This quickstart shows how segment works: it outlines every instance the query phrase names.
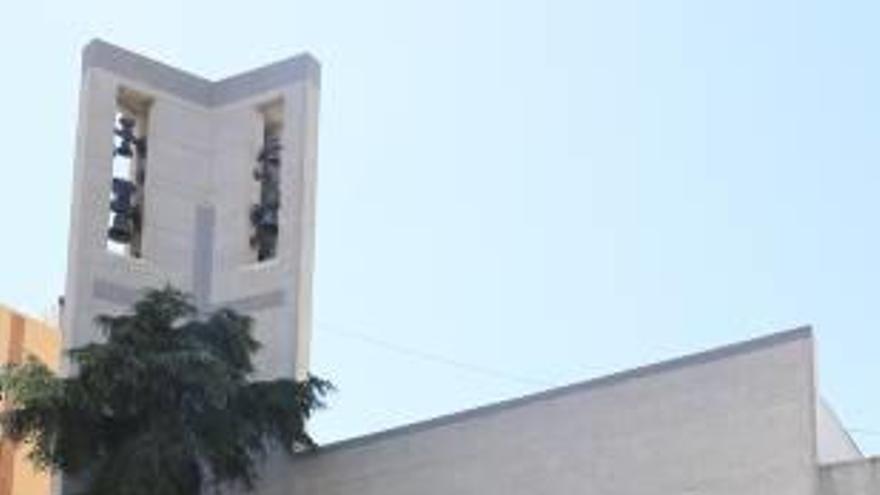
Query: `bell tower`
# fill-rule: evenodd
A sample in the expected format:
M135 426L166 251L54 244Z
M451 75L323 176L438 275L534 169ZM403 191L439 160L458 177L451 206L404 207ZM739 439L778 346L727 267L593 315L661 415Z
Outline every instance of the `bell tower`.
M62 322L65 349L103 338L93 321L97 314L125 311L145 289L170 285L191 293L200 312L227 306L254 317L255 335L263 346L256 359L260 378L303 377L308 369L314 240L317 134L320 70L317 60L305 54L217 81L207 80L95 39L84 48L68 256L68 267Z

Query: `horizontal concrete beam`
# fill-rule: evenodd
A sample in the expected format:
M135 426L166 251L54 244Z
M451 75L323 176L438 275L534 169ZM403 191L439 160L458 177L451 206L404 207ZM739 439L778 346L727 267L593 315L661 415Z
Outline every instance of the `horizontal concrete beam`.
M93 68L100 68L130 79L140 81L185 100L207 107L222 106L267 91L302 81L308 81L320 86L320 63L308 52L246 72L216 81L212 81L197 75L181 70L111 44L99 39L94 39L84 48L82 56L82 68L84 73Z

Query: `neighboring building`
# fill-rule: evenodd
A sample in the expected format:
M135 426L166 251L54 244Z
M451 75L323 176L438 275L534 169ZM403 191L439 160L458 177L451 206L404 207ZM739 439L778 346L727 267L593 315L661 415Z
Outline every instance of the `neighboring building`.
M43 320L28 316L0 305L0 365L21 363L33 356L54 370L58 370L61 336L56 326ZM51 486L51 477L48 473L37 470L27 458L28 450L26 445L18 445L3 440L0 444L0 495L41 495L48 494Z
M257 363L261 377L302 377L308 370L313 249L319 65L307 54L214 83L96 40L84 52L67 282L62 320L66 347L79 345L101 338L92 322L94 315L125 310L143 289L170 283L193 294L201 311L226 304L256 316L256 336L265 345ZM263 495L570 495L867 495L880 493L880 461L865 460L829 408L817 398L812 332L799 329L333 445L293 458L270 456L257 492Z

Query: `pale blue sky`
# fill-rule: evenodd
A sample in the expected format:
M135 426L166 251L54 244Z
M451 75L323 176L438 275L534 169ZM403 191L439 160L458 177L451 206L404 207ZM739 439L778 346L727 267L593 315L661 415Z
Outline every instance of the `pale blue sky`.
M851 428L878 432L855 435L867 451L880 452L880 400L875 389L880 372L880 194L880 113L879 2L840 0L635 1L255 1L15 2L0 13L0 189L0 301L37 313L61 292L63 285L80 48L95 36L209 77L220 77L308 50L323 62L314 370L334 380L342 390L314 426L323 441L347 437L804 324L815 324L820 348L821 388Z

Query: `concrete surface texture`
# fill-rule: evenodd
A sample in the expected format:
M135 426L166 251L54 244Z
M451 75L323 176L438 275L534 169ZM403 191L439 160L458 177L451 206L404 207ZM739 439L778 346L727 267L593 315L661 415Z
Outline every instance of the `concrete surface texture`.
M872 458L823 466L820 471L820 494L825 495L875 495L880 493L880 458Z

